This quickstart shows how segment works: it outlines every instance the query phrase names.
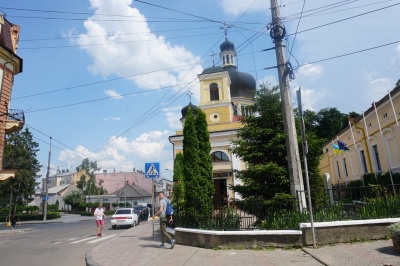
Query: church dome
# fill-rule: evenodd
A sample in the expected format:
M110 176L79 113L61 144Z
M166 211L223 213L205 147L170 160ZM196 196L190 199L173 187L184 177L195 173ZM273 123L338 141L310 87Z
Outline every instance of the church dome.
M230 88L231 97L238 97L253 98L255 94L256 90L256 82L253 76L247 73L245 73L237 71L235 67L225 67L225 70L228 71L230 78L231 81Z
M221 52L228 51L233 51L235 50L234 45L234 44L226 39L220 46L220 48Z
M197 117L197 110L198 108L195 104L194 106L191 102L186 106L181 109L181 112L182 116L181 120L186 118L186 117L189 107L192 109L193 115L195 117Z

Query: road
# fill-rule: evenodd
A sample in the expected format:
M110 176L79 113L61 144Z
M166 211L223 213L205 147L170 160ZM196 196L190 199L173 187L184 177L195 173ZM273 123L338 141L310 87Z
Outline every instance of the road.
M24 266L27 265L53 266L53 265L62 266L82 266L86 265L84 256L88 250L103 242L116 236L127 229L123 228L115 230L111 229L109 218L106 221L106 226L101 237L96 237L96 226L94 221L83 221L67 223L28 224L17 225L17 229L33 229L24 233L0 235L0 265Z

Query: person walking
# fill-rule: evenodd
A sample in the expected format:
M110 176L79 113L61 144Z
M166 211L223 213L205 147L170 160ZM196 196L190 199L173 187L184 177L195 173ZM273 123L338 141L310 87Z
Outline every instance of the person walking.
M153 219L157 216L161 217L160 218L160 225L162 238L162 242L160 246L161 247L165 247L165 243L169 242L171 246L170 248L173 249L175 244L175 241L166 230L167 226L166 207L167 209L167 200L165 197L165 193L163 192L159 192L160 206L159 210L154 214ZM169 224L173 222L172 214L169 219Z
M104 210L101 203L99 203L98 208L95 209L94 215L96 220L97 230L97 236L102 236L102 231L104 227L104 216L105 218Z
M19 218L14 214L11 220L11 228L9 229L13 230L14 229L17 222L18 220L19 222Z

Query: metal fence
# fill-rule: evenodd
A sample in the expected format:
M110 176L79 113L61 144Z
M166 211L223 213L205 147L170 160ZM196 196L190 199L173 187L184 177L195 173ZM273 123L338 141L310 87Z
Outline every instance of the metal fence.
M400 217L400 185L371 185L373 186L352 187L336 186L331 189L317 190L311 190L313 209L313 219L315 222L334 221L352 220L373 219ZM302 214L302 220L306 222L310 220L307 209ZM299 197L303 192L307 196L307 191L299 191Z
M299 229L300 223L305 222L310 222L309 207L300 211L297 198L285 198L274 200L242 201L239 200L228 203L222 202L216 205L212 204L208 206L198 204L189 210L183 206L175 206L175 226L198 229L227 231L238 230L252 230L263 229L269 230L292 229ZM353 187L348 187L338 186L331 189L315 190L310 191L313 210L313 222L319 222L353 220L374 219L400 217L400 185L373 185L375 186ZM297 196L301 197L303 193L307 196L307 191L298 191Z
M198 204L189 212L182 206L175 206L176 226L187 228L194 228L199 229L228 231L237 230L272 229L299 229L300 217L299 212L296 208L298 201L294 198L283 201L279 200L257 201L234 201L227 204L222 203L210 206L206 206Z

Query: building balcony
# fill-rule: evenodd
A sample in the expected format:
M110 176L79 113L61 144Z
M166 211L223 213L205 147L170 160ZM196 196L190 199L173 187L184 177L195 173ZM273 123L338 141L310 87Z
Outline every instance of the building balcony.
M15 170L1 170L0 173L0 181L4 181L10 178L14 178L17 171Z
M6 126L5 130L6 134L11 134L11 133L20 131L23 128L25 120L24 113L22 110L13 109L9 109L9 111L7 115Z

